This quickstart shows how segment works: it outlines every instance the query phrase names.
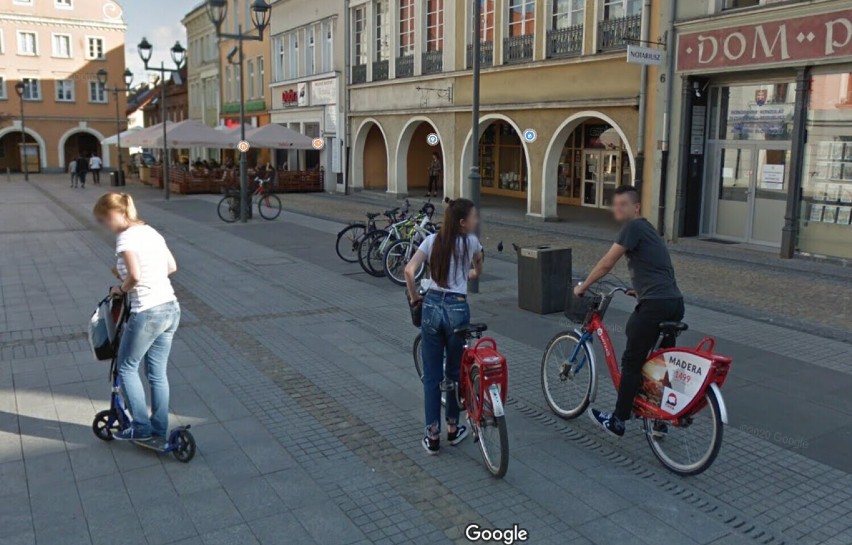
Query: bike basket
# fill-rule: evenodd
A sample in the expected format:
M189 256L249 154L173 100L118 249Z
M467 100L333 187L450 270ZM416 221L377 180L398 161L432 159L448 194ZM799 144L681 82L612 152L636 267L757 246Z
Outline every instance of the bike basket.
M585 323L591 312L597 309L602 300L602 296L598 295L587 295L583 297L577 297L571 290L567 298L565 314L568 319L576 323Z

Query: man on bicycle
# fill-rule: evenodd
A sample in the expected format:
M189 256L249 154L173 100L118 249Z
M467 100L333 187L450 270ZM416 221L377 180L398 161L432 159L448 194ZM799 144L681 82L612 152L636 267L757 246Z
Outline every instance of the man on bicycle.
M630 418L634 399L640 388L642 381L641 371L649 352L654 346L659 335L659 323L666 321L680 321L684 315L684 304L682 295L678 288L670 256L664 240L659 236L651 223L641 216L641 205L638 191L633 186L620 186L615 192L613 207L614 217L622 226L616 240L607 253L592 270L587 279L574 289L574 294L581 298L591 285L608 274L622 256L626 255L631 278L633 292L638 302L626 325L627 344L622 358L622 373L615 410L612 414L593 409L589 412L592 419L610 433L619 437L624 434L624 422ZM664 347L673 346L674 339L665 339Z

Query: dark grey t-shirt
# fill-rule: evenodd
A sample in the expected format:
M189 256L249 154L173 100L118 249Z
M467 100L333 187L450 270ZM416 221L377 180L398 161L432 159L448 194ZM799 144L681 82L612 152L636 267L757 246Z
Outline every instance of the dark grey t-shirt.
M655 299L682 298L682 294L678 288L670 256L664 240L659 236L650 222L643 218L637 218L625 224L619 233L615 242L627 249L626 254L633 287L637 294L638 300Z

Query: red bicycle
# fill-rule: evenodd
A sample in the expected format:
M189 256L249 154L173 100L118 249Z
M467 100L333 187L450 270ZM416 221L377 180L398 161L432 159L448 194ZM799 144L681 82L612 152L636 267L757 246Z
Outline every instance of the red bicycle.
M487 329L486 324L471 324L454 330L455 334L465 337L465 349L462 357L460 373L460 381L456 390L460 408L467 411L467 418L486 467L493 476L500 478L504 476L508 468L509 456L508 434L504 409L508 385L508 372L506 358L498 351L495 339L481 336ZM473 346L469 345L475 340Z
M673 340L689 327L683 322L661 322L659 326L659 338L643 366L643 386L632 407L634 415L643 419L646 438L656 458L669 470L679 475L695 475L704 471L713 463L721 447L724 425L728 422L726 409L720 388L724 383L732 362L731 358L714 353L715 339L706 336L696 347L659 348L665 339ZM599 339L614 386L618 388L621 374L613 346L603 320L610 303L617 293L628 293L627 288L617 287L605 294L597 293L573 299L565 315L582 325L577 330L560 332L549 343L542 358L541 378L544 395L551 410L562 418L571 419L581 415L595 399L597 385L594 340Z

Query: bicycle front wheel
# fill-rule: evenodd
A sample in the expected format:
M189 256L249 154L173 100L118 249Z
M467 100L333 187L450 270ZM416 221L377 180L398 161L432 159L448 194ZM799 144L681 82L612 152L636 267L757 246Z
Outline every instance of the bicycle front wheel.
M407 265L416 250L416 246L410 239L394 241L388 248L384 256L383 268L386 276L395 284L401 286L405 286L406 284L404 272ZM418 281L424 273L425 269L425 261L419 268L415 276L415 281Z
M582 414L588 407L595 382L595 371L588 344L580 345L579 336L573 332L563 332L556 335L548 344L542 359L541 370L541 382L544 395L548 405L555 414L564 419L572 419Z
M270 193L261 196L258 202L258 211L261 217L267 220L274 220L280 215L282 208L281 200L277 195Z
M370 258L369 253L373 248L374 241L378 241L380 243L388 236L388 232L383 230L378 230L366 234L361 241L358 250L358 261L364 271L372 276L377 276L370 266Z
M357 223L349 226L340 231L337 236L336 247L337 255L346 262L351 263L358 263L358 249L363 238L366 232L366 225L361 223Z
M708 389L705 394L706 407L697 413L676 421L644 419L644 431L652 451L662 465L674 473L684 476L696 475L702 473L713 463L721 447L723 435L723 423L721 419L720 405L714 390Z
M486 395L480 400L480 370L478 365L473 365L470 371L470 380L471 390L469 398L481 408L481 414L480 421L473 426L476 434L481 455L488 471L496 478L502 478L508 470L509 452L508 434L505 415L494 416L490 397ZM469 409L468 415L472 414Z
M230 196L225 196L220 201L218 205L217 211L220 218L227 223L232 223L236 222L240 215L239 212L238 198Z
M384 253L383 249L388 247L389 243L386 237L376 237L372 239L365 255L365 260L366 268L369 274L375 277L381 277L385 276L384 263Z

